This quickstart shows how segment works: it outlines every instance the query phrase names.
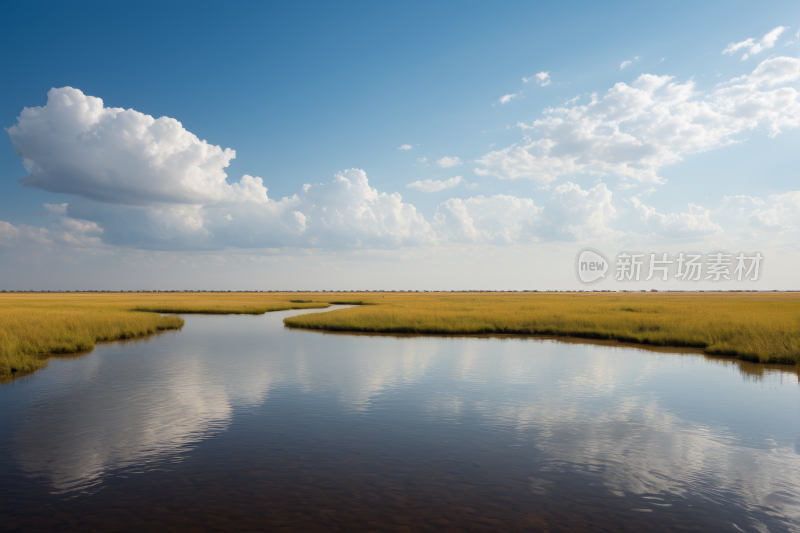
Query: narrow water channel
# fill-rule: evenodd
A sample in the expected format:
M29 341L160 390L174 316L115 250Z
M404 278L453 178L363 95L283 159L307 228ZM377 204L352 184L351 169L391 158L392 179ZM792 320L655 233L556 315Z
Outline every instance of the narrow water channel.
M187 315L185 328L137 341L103 344L87 355L52 359L46 369L0 388L0 530L174 531L682 531L800 532L800 389L796 370L760 367L700 355L547 339L342 335L287 329L281 322L294 311L255 316Z

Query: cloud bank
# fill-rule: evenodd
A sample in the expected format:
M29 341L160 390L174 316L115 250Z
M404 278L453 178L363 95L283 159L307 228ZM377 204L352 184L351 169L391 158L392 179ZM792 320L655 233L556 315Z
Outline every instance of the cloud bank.
M641 75L632 84L618 83L603 96L593 95L587 105L575 105L577 98L546 112L531 124L518 123L524 140L478 158L476 174L504 179L529 178L552 195L544 202L508 194L449 199L438 205L431 223L398 193L380 192L370 185L364 170L348 169L335 175L332 181L305 185L295 194L274 200L261 178L247 175L230 184L225 171L236 152L203 141L168 116L157 119L134 110L104 107L103 101L70 87L50 90L45 107L25 108L8 134L29 175L21 180L22 186L75 195L74 202L47 205L41 214L53 221L47 228L0 222L0 245L95 248L106 245L159 250L205 250L225 248L308 249L327 250L392 249L449 243L499 244L591 240L597 244L634 236L675 240L701 240L724 232L713 216L730 216L744 221L750 230L786 234L800 227L797 192L771 196L768 201L747 197L727 197L718 212L690 203L688 212L660 213L637 197L624 200L647 228L647 234L625 233L612 227L621 213L612 201L612 193L603 182L587 189L574 182L552 183L566 175L619 176L622 189L638 183L662 184L661 167L681 161L682 156L741 141L735 136L756 128L767 129L771 137L800 125L800 97L792 84L800 78L800 60L776 55L760 62L750 73L721 84L705 95L692 80L681 83L669 76ZM405 187L430 194L468 184L458 176L444 180L418 180ZM756 53L780 36L774 30L759 43L739 46ZM459 157L444 156L435 162L440 169L463 165ZM542 72L524 80L549 85L549 73Z

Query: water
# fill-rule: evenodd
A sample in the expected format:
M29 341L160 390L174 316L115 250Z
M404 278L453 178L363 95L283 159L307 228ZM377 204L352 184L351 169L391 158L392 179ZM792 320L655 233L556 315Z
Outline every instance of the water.
M800 393L795 369L767 368L685 353L543 339L341 335L286 329L281 320L297 311L254 316L186 316L185 328L137 341L103 344L87 355L52 359L46 370L0 388L0 530L175 531L317 530L334 531L800 531Z

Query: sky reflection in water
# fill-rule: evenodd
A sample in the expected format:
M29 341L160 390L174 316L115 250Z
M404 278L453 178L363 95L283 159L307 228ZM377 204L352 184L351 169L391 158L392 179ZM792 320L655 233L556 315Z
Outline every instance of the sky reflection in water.
M185 329L140 341L104 345L85 356L52 360L48 368L27 380L0 388L3 426L10 429L0 439L5 492L16 469L26 484L45 483L56 499L78 495L89 501L114 478L178 471L184 458L209 456L219 468L248 470L243 458L276 453L266 444L286 434L307 436L292 449L309 457L308 470L324 469L333 458L361 448L377 465L403 463L409 476L426 461L459 461L489 470L492 487L502 486L504 477L526 479L523 498L535 515L539 498L561 496L583 483L641 513L689 512L700 505L744 531L796 531L800 522L800 408L797 373L687 354L663 353L620 347L530 339L357 336L288 330L282 326L283 312L259 316L187 316ZM213 443L230 443L228 452L211 451Z

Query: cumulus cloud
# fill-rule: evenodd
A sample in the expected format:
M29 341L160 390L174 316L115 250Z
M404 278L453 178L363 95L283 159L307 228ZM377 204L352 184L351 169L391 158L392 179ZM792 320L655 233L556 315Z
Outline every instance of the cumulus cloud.
M350 169L336 175L333 181L323 184L305 185L300 193L264 203L251 202L198 205L175 204L144 206L118 206L85 200L71 202L67 214L76 219L97 222L104 230L103 238L106 243L152 249L214 249L228 246L242 248L270 248L293 247L335 250L363 247L392 248L437 243L436 235L429 224L413 205L403 202L399 193L381 193L370 187L364 170Z
M570 181L556 188L552 197L542 206L536 206L533 200L507 195L496 195L488 198L481 196L465 199L450 199L438 206L434 224L441 234L441 238L453 242L474 243L511 244L525 242L558 241L572 241L589 238L596 239L600 242L617 234L607 225L618 215L611 202L612 194L603 183L587 191Z
M522 79L523 83L528 83L534 80L538 85L542 87L550 85L552 81L549 76L549 72L542 71L530 77L523 77Z
M47 107L27 109L9 133L31 174L23 183L58 192L75 194L71 203L45 204L46 214L56 220L45 229L0 222L0 246L52 245L92 248L108 245L160 250L204 250L226 248L392 249L446 242L504 244L531 242L589 240L599 243L626 235L610 227L617 216L610 191L603 182L586 189L570 181L557 186L545 202L508 195L447 200L438 206L432 225L397 193L387 194L370 186L365 171L353 168L336 174L331 182L304 185L295 195L272 200L261 178L246 175L233 185L225 182L228 151L199 140L170 118L157 119L173 130L160 142L149 131L158 121L134 111L110 110L75 89L52 90ZM534 126L522 125L526 143L506 149L506 158L492 168L486 155L478 173L525 173L543 183L568 172L616 173L646 182L664 162L695 149L723 145L734 132L765 125L775 134L797 125L799 114L796 90L780 86L797 78L798 60L778 57L765 60L750 74L698 100L692 81L680 85L668 77L640 76L633 85L617 84L603 99L593 96L590 104L549 110ZM706 209L691 204L688 213L661 214L637 198L628 200L658 235L678 239L715 235L721 231ZM789 193L747 203L737 215L751 227L780 232L799 226L800 193ZM462 185L469 189L476 187L459 176L445 180L419 180L406 186L422 192L435 192ZM436 164L445 169L462 164L458 157L442 157ZM542 132L538 141L526 136L533 128ZM124 165L108 155L109 151L123 158Z
M8 247L20 245L42 244L47 245L55 244L51 237L51 232L47 229L23 224L15 225L4 221L0 221L0 246Z
M503 96L499 99L499 103L503 104L507 103L518 96L518 94L507 94Z
M673 239L693 239L723 233L723 228L710 220L710 210L694 204L689 203L689 212L673 213L666 214L658 213L654 207L645 205L637 197L633 197L629 200L641 214L641 218L647 225L652 219L657 225L656 234Z
M435 225L451 242L470 243L510 244L524 240L524 232L537 218L541 208L535 206L533 200L505 195L496 195L489 198L480 196L463 200L456 198L450 199L440 205L435 216Z
M417 162L422 163L428 162L426 157L420 157L422 158L417 158Z
M16 242L19 237L20 229L12 224L4 221L0 221L0 246L11 246Z
M266 190L258 178L230 185L226 181L224 169L235 156L235 151L208 144L183 128L177 120L166 117L157 119L136 111L104 107L102 99L82 94L81 90L65 87L49 91L47 104L43 107L25 108L14 126L7 130L14 148L20 156L29 175L21 180L23 186L77 195L97 201L129 205L145 205L155 202L185 203L190 204L226 201L266 201Z
M765 127L772 137L800 124L800 99L795 88L780 85L796 80L800 63L796 58L774 57L764 61L748 76L738 78L704 96L697 89L693 79L683 83L675 82L671 76L641 75L632 84L618 83L601 98L592 94L591 102L585 105L568 105L545 109L543 117L530 124L517 123L525 134L522 140L501 150L493 151L476 160L478 175L508 179L529 178L544 186L566 174L616 175L623 179L638 182L664 183L658 173L662 167L682 160L682 155L710 150L735 141L734 136L748 130Z
M436 192L455 187L460 184L464 179L460 176L459 176L442 181L428 179L424 180L419 180L415 182L407 184L406 187L423 192Z
M573 241L591 239L599 242L619 236L619 232L612 229L609 224L618 216L617 210L612 203L612 193L605 184L601 183L589 189L583 189L578 185L568 181L554 189L554 195L546 202L536 233L541 240L556 241Z
M753 38L749 38L743 41L736 43L731 43L724 49L722 53L732 55L743 48L749 51L743 54L742 59L743 61L752 55L758 54L762 51L773 47L780 36L788 27L779 26L768 32L760 41L756 42Z
M770 195L766 201L758 197L751 197L746 195L728 196L724 197L720 213L733 216L747 222L747 226L769 232L780 232L796 230L800 225L800 191L791 191L786 193Z
M57 243L86 248L98 247L101 243L100 236L103 231L98 225L92 222L76 220L65 218L52 223L50 229L20 224L16 226L8 222L0 221L0 246L9 247L13 246L52 245Z
M273 246L335 248L364 246L393 247L437 242L434 231L412 205L403 202L399 194L380 193L369 185L365 172L354 168L337 174L331 183L304 186L300 193L277 200L269 198L262 179L247 175L230 185L224 170L236 153L202 141L168 116L157 119L136 111L104 107L102 100L67 87L50 91L45 107L25 108L14 126L8 129L9 136L30 175L22 180L23 186L77 195L69 205L46 205L49 214L63 218L40 236L86 246L95 242L155 249L201 249L226 247L268 247ZM25 230L4 229L5 239L20 239Z
M462 163L458 157L451 157L445 156L436 161L437 165L442 168L448 168L461 165Z
M397 148L400 150L411 150L412 148L412 146L408 144L404 144Z
M767 86L771 87L777 85L796 81L800 75L800 59L782 56L769 59L760 63L750 76L742 80L746 83L753 83L760 86Z

